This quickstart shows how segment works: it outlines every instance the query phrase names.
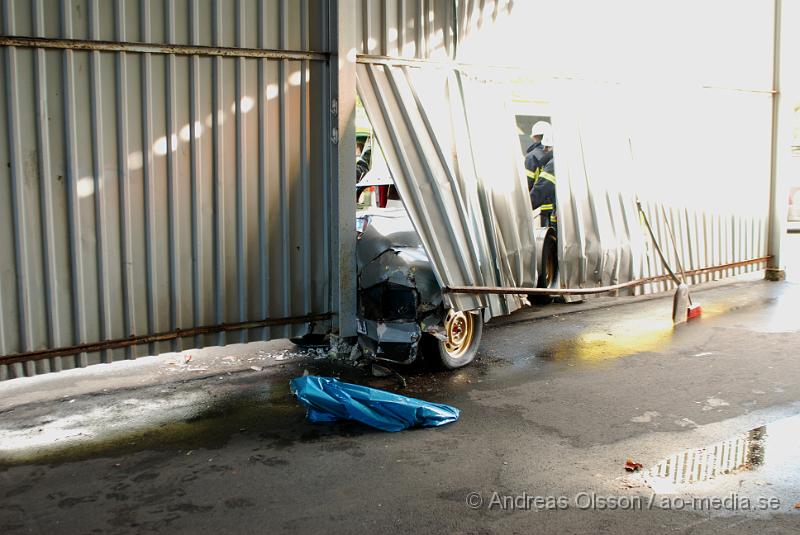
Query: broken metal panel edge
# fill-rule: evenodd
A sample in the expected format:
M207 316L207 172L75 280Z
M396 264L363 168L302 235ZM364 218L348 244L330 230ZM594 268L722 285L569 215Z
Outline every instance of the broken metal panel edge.
M385 98L380 97L381 93L375 76L375 72L371 69L358 69L364 72L364 76L357 76L357 87L362 101L373 126L377 126L376 130L384 129L388 134L383 144L387 163L391 167L391 162L396 159L395 165L400 168L405 176L413 175L408 157L402 149L402 144L398 136L398 130L391 121ZM406 207L410 219L420 239L433 262L436 262L436 255L440 254L440 248L429 242L425 247L426 235L420 232L420 228L429 228L433 227L426 210L414 211L408 211L408 203ZM422 195L414 185L413 181L408 183L395 173L394 180L402 197L405 188L405 198L411 197L412 205L424 206ZM393 146L398 147L399 151L388 150ZM436 243L436 236L426 236L432 238ZM419 220L424 217L424 222ZM391 144L387 142L391 139Z
M367 332L361 334L367 336L375 341L379 344L384 343L402 343L407 344L419 342L421 335L421 330L416 321L402 322L367 320L363 320Z

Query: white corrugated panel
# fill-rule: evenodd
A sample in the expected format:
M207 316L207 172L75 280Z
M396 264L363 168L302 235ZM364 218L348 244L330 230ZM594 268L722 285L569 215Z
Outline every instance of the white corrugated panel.
M619 85L564 83L553 108L556 134L556 154L561 286L570 288L608 285L667 273L657 256L635 205L639 198L660 246L673 270L690 270L760 258L766 255L766 218L769 196L769 95L734 92L717 93L706 89L672 89L669 101ZM692 283L757 270L757 264L689 278ZM669 281L641 289L646 292L672 287Z
M526 190L526 181L517 152L513 120L505 105L508 101L497 88L467 78L455 71L433 67L390 66L381 64L363 64L358 67L359 93L386 155L387 163L442 286L530 286L535 279L533 235L533 221ZM448 305L464 311L488 306L491 315L507 314L522 305L518 297L447 295Z

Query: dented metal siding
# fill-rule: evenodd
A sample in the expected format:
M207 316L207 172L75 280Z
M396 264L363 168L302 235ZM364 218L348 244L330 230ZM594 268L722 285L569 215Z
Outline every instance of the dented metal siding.
M767 215L706 213L684 208L671 208L658 203L648 203L643 206L650 219L656 221L654 231L672 268L676 270L681 263L686 271L767 257ZM691 285L762 270L766 267L766 261L687 277ZM656 259L655 253L650 253L641 271L644 277L662 274L666 271ZM673 282L665 281L658 284L644 285L638 293L651 293L675 288ZM670 241L669 232L665 220L669 222L677 243L680 257L676 256Z
M585 115L575 99L561 105L576 111L553 122L557 130L556 165L560 254L560 287L565 288L592 288L667 274L635 205L638 197L659 245L673 272L690 271L767 257L767 216L769 209L769 137L768 96L754 90L749 93L699 89L689 92L683 101L684 113L696 112L691 131L683 134L681 151L652 135L652 131L633 128L626 118L637 114L671 133L674 126L632 98L624 99L625 109L613 107L623 89L594 88L593 96L579 95L595 109ZM765 261L687 277L690 285L765 269ZM746 125L753 141L747 146L747 158L733 158L729 149L738 143L740 125ZM651 293L674 288L674 282L665 280L624 291L631 293ZM664 106L663 114L679 113ZM733 117L726 109L738 109ZM694 165L682 165L685 160L694 161ZM690 158L693 150L701 157Z
M193 337L0 366L0 380L185 348L288 336L305 331L306 324L269 326L208 334L200 327L331 313L331 198L327 3L305 0L162 0L2 0L0 33L30 41L0 49L0 246L6 253L0 260L0 356L195 328Z
M609 192L588 182L586 189L579 192L570 187L559 187L560 288L588 288L612 285L643 278L658 277L667 273L654 248L641 218L637 211L634 196L631 192ZM766 216L754 214L724 214L681 207L677 208L652 200L642 202L642 207L669 265L680 278L681 270L690 271L763 258L767 255ZM690 285L765 269L766 261L687 276ZM636 294L665 291L675 287L673 281L664 279L660 282L644 284L622 292ZM562 185L569 178L560 174ZM674 236L675 247L669 232Z
M577 150L567 150L560 141L557 153L559 184L560 254L560 283L562 287L577 288L603 286L667 273L656 257L636 211L636 184L625 190L614 189L614 182L597 168L565 170L565 161L584 163L584 154ZM470 50L464 47L465 38L476 36L479 43L490 46L481 32L503 18L523 16L522 3L505 0L361 0L356 26L362 63L391 64L393 60L440 60L449 58L464 62L463 69L467 73L485 57L475 53L482 48L472 43ZM666 211L685 270L691 270L764 257L767 253L766 214L769 207L760 192L749 208L734 212L716 205L712 197L702 210L641 195L662 249L673 267L677 269L677 259L664 220L662 208ZM708 105L699 107L737 109L733 123L708 119L701 125L706 135L694 145L704 147L707 140L714 137L724 138L745 123L752 128L754 139L769 140L769 126L761 120L768 117L759 107L761 101L771 97L768 90L741 90L743 102L725 102L730 91L706 86ZM716 172L696 173L697 179L717 185L718 191L739 197L750 195L744 188L733 194L729 189L732 177L748 176L748 180L763 184L766 193L767 146L751 146L747 166L731 169L721 164ZM693 276L688 279L694 283L761 269L764 264L752 264L717 272ZM730 164L734 161L726 151L708 151L707 162ZM645 285L630 291L648 293L672 288L672 281ZM491 61L498 65L509 64L520 56L500 52ZM544 25L557 29L569 19L545 19L554 14L542 12ZM635 94L627 102L644 102L652 108L660 105L647 101L647 95ZM597 147L605 146L605 137L597 136L583 140ZM636 179L660 181L647 170ZM698 193L690 186L685 188L686 197L696 197ZM573 92L578 80L563 82ZM519 64L520 74L531 67L527 64ZM630 155L620 155L617 163L630 159ZM560 117L553 117L558 131ZM751 83L758 87L756 72ZM496 69L488 77L501 75ZM421 61L408 63L419 67ZM671 184L667 176L662 183ZM657 166L661 160L649 162Z
M534 226L522 163L518 157L512 115L506 107L502 91L449 69L363 64L358 66L358 91L378 137L396 185L442 287L495 285L504 286L532 286L536 277L533 230ZM445 294L446 306L461 310L486 309L486 317L507 314L522 306L519 296L478 296Z

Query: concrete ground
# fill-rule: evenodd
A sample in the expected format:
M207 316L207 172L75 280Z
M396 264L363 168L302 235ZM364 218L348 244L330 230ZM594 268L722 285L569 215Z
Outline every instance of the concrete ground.
M356 369L331 363L321 354L303 354L280 344L186 352L136 364L10 381L0 384L0 533L281 533L285 532L624 533L800 533L800 343L800 284L756 281L715 287L692 293L704 308L703 318L673 328L670 321L671 298L627 300L597 299L583 305L556 305L519 314L487 326L477 362L455 373L418 369L406 372L407 387L401 390L395 377L373 378ZM311 424L288 390L288 380L305 372L329 375L459 407L460 421L440 428L383 433L355 423ZM631 474L623 469L628 458L644 468Z

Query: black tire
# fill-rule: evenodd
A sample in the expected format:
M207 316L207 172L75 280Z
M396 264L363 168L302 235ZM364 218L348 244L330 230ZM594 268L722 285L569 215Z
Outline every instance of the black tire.
M558 256L557 239L555 233L549 232L545 237L542 249L542 256L537 283L537 288L554 288L558 282ZM532 303L539 305L550 304L553 300L552 296L536 294L529 294L529 298Z
M480 344L482 336L483 319L481 313L466 312L464 319L469 322L471 334L468 341L461 347L454 349L449 342L443 341L431 335L424 335L423 342L423 351L427 357L435 358L439 365L445 369L452 370L466 366L474 360L477 354Z

